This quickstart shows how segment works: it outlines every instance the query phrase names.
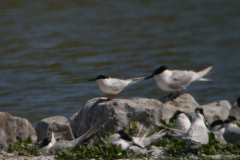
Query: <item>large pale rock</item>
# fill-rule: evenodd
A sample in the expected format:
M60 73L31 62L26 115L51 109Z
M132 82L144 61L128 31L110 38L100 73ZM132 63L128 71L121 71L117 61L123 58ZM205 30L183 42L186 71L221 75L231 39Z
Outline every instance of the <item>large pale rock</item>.
M106 98L95 98L88 101L83 108L79 109L70 119L71 128L73 133L75 137L78 137L85 133L90 127L96 124L100 124L106 121L109 121L105 124L104 131L105 133L114 132L125 127L129 128L129 122L131 118L138 124L142 125L144 130L153 128L157 125L161 125L159 121L161 119L168 121L172 117L176 110L179 110L187 112L191 114L193 113L196 107L203 107L207 122L211 122L216 119L226 119L231 108L231 105L226 101L221 101L201 106L200 106L190 94L184 93L172 100L167 100L162 97L164 104L160 101L153 99L142 98L124 99L115 99L112 101L106 101Z
M201 108L203 108L204 112L204 114L206 121L210 123L218 119L222 119L223 120L227 119L228 115L229 117L229 112L231 109L232 108L230 103L228 101L224 100L219 100L221 101L210 103L211 104L202 105Z
M238 98L236 102L234 102L233 106L232 104L232 109L230 111L229 115L236 117L237 120L240 120L240 98Z
M182 110L190 112L193 112L195 107L199 106L199 105L190 94L183 94L178 97L172 101L169 101L164 104L158 100L152 99L143 98L123 99L114 99L114 101L108 101L104 98L96 98L89 100L83 108L82 108L71 117L70 118L70 122L73 133L75 137L78 137L85 133L89 128L97 123L101 122L108 121L105 126L104 131L108 133L111 132L115 132L120 129L124 127L129 127L129 121L131 118L138 124L142 124L145 131L147 128L152 129L157 125L161 125L159 121L161 119L168 121L172 116L177 109Z
M8 113L6 112L0 112L0 149L3 150L8 148L9 144L13 143L17 140L16 139L17 136L23 138L21 139L26 139L29 135L34 143L35 142L37 138L36 133L34 129L30 123L27 119L18 117L14 117Z
M186 93L184 93L175 98L176 99L171 100L165 97L161 98L160 101L162 101L164 103L163 112L164 113L162 117L162 119L166 120L168 121L172 116L175 112L177 110L179 110L184 111L189 113L193 113L193 112L195 108L200 106L190 94Z
M125 127L129 128L129 122L131 118L137 123L141 124L145 128L152 128L156 125L160 125L159 121L162 117L162 113L163 105L160 101L152 99L143 98L125 99L115 99L112 101L108 101L104 98L95 98L88 101L85 106L78 111L70 118L70 122L73 133L75 137L78 137L85 133L90 127L98 123L102 123L108 120L104 127L105 133L114 132Z
M43 139L49 137L50 139L52 131L54 132L55 137L59 137L60 140L74 140L74 137L71 130L70 124L67 118L63 116L52 116L54 117L50 117L42 119L35 127L35 129L37 133L38 141L42 141Z

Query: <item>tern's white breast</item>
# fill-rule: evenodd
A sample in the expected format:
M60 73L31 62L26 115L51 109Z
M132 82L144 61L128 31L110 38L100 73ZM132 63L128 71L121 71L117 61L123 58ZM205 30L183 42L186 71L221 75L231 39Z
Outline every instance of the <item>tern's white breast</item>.
M116 94L120 92L123 88L122 85L124 85L124 84L121 80L117 79L110 78L108 79L101 79L97 80L98 84L99 84L99 88L104 92L108 94Z
M172 72L168 70L166 70L160 74L154 76L155 79L157 83L158 87L165 91L176 91L173 89L169 88L170 78L170 77L172 74Z
M177 129L184 131L187 133L187 131L191 125L191 123L187 116L186 117L184 113L181 113L178 117L176 121L177 121L177 123L174 128Z

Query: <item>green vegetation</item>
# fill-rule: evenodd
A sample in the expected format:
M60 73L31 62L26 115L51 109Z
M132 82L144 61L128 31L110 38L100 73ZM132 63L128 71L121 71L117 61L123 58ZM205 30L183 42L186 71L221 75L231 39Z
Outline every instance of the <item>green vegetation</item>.
M57 154L57 159L88 159L92 158L97 159L127 159L140 158L144 157L149 158L152 156L151 153L144 155L136 155L133 151L127 150L128 151L121 150L121 146L116 146L109 143L108 138L112 133L110 135L106 135L97 143L93 145L92 141L81 145L76 146L71 149L65 149L61 151ZM239 148L230 144L224 144L226 145L220 143L214 139L214 135L212 132L209 136L209 143L203 146L197 150L196 149L192 149L186 145L186 143L184 140L180 141L172 137L168 134L160 140L150 144L158 147L162 147L167 154L172 155L172 157L167 159L182 159L177 155L184 154L193 154L197 155L203 159L212 159L208 157L203 157L202 155L198 155L199 151L200 151L206 155L213 155L217 154L224 155L231 155L229 154L239 155L240 153ZM13 153L17 156L38 156L44 154L37 150L38 143L32 144L30 137L25 140L20 139L22 138L17 137L17 141L9 146L8 152ZM132 135L136 133L136 129L137 125L131 119L128 129L124 127L124 131ZM177 121L171 118L169 124L162 120L161 121L162 125L166 127L173 127ZM156 127L154 131L151 134L155 133L164 128L165 127ZM148 149L152 146L148 146L147 149ZM171 131L168 132L171 133Z
M17 156L31 156L29 155L36 156L41 155L41 152L36 149L38 145L38 143L33 144L30 137L26 138L28 139L23 140L19 137L17 137L17 142L14 143L9 145L9 148L7 152L9 153L13 153Z

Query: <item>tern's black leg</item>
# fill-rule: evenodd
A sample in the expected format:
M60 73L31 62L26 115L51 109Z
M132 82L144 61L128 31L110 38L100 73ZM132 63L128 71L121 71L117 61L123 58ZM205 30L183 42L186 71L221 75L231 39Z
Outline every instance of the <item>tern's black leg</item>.
M180 92L179 94L179 91L177 91L177 95L175 96L179 96Z
M170 97L173 95L173 91L167 96Z

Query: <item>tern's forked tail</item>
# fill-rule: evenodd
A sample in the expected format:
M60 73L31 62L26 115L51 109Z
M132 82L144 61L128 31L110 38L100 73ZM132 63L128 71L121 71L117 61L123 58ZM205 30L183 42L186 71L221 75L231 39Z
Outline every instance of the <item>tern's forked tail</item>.
M141 77L137 77L130 79L128 79L132 81L129 85L137 82L142 81L145 79L145 76Z
M209 79L203 78L202 77L206 75L208 72L209 74L209 72L212 68L212 66L209 67L201 71L197 72L197 76L194 77L192 81L197 81L195 80L202 81L209 81Z

